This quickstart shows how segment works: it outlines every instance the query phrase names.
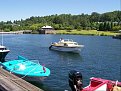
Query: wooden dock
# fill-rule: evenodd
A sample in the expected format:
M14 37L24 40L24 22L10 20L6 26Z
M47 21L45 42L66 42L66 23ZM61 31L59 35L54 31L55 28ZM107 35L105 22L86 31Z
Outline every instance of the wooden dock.
M37 87L22 79L16 76L1 68L0 69L0 91L43 91L43 90Z

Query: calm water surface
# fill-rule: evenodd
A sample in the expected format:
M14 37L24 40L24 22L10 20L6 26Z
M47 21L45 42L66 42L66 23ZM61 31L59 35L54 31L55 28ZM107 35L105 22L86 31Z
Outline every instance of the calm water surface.
M68 73L69 71L74 69L79 71L82 72L84 80L84 86L88 85L90 76L91 77L100 77L106 79L114 80L118 80L121 81L121 40L116 39L112 39L112 37L100 36L91 36L71 35L49 35L27 34L29 35L23 34L25 35L4 35L4 45L8 47L11 51L8 55L7 54L6 60L17 59L17 55L21 55L28 58L29 59L35 59L39 60L41 64L43 64L48 67L51 71L51 75L41 83L34 83L34 84L47 91L64 91L65 89L69 91L70 91L70 87L68 85ZM80 54L66 53L54 51L51 51L47 48L49 47L51 42L55 42L59 40L61 37L64 38L69 39L67 38L72 39L76 41L80 44L86 45L85 46L81 52Z

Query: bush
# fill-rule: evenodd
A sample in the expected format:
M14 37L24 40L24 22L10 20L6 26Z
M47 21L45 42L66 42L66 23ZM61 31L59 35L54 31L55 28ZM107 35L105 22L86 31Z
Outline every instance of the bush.
M10 29L5 28L4 31L5 32L10 32Z

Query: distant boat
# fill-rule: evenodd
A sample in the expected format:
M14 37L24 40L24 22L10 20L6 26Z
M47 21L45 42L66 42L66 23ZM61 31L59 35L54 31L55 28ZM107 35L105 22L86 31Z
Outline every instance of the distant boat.
M76 42L75 42L71 39L62 39L58 42L55 42L50 45L49 49L60 51L67 52L80 53L81 49L85 46L84 45L80 45Z
M3 29L1 33L0 31L1 35L1 39L0 52L0 62L5 62L5 59L6 55L11 51L5 47L7 46L3 46Z
M113 38L116 39L121 39L121 34L116 34L118 35L114 35Z
M4 46L0 45L0 62L4 62L5 60L6 55L11 51L9 50Z
M39 81L44 79L50 75L50 70L44 66L43 66L38 63L36 63L31 60L29 60L21 56L18 56L18 59L16 60L9 61L1 63L0 63L3 68L12 73L28 81Z
M73 91L121 91L121 82L108 80L107 79L97 78L94 77L90 78L90 82L89 85L83 88L82 74L80 72L73 70L74 71L70 71L69 74L69 84L72 90Z

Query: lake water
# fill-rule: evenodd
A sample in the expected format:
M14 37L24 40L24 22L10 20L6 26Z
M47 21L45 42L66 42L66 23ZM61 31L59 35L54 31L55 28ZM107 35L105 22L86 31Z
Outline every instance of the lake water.
M41 64L43 64L51 70L51 75L41 83L33 83L36 85L40 87L46 91L62 91L66 90L70 91L70 87L68 85L68 72L71 70L75 70L79 71L83 74L83 78L84 86L88 85L89 83L89 78L92 77L100 77L106 79L114 80L118 80L121 81L121 40L117 39L112 39L112 37L102 36L91 36L71 35L47 35L31 34L25 35L27 34L20 35L11 34L7 35L4 35L4 45L8 47L11 51L8 55L7 54L6 60L17 59L17 55L21 55L29 59L35 59L39 60ZM79 53L81 54L66 53L54 51L49 50L48 47L49 47L51 42L54 42L59 41L60 38L72 39L80 44L82 44L85 46L81 52Z

